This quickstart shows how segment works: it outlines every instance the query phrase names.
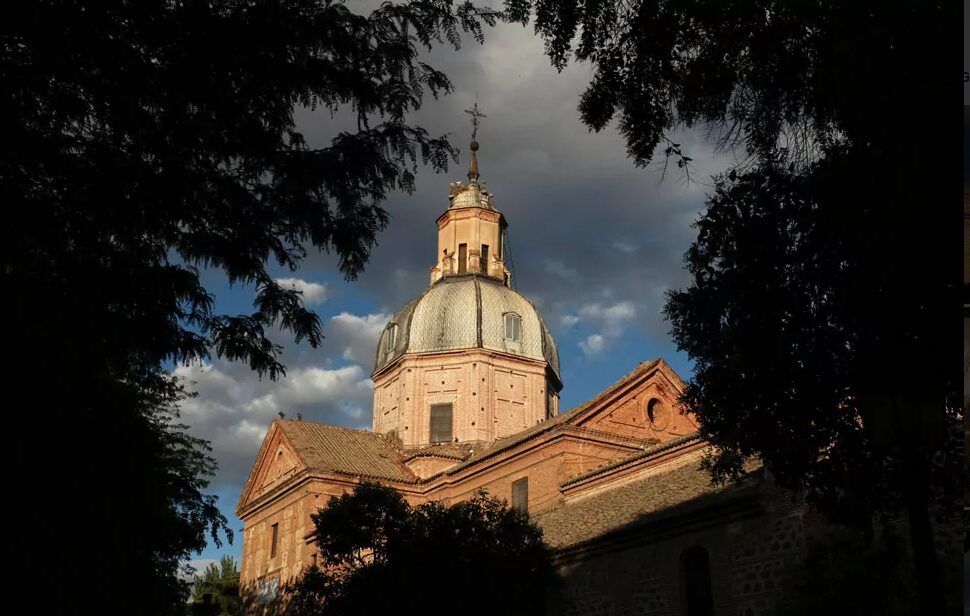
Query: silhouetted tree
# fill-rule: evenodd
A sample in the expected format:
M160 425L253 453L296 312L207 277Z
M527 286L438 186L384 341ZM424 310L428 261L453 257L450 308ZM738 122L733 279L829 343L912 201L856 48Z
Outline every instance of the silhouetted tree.
M233 556L223 555L218 563L210 563L202 574L194 577L191 601L195 603L202 603L204 595L210 595L212 603L217 604L216 615L242 616L242 606L240 594L240 572Z
M666 309L678 345L696 362L696 373L684 397L718 451L707 463L718 481L738 474L746 457L759 455L781 485L806 490L812 501L837 518L865 527L873 513L904 507L908 515L923 612L941 613L938 560L933 548L930 508L932 504L952 505L959 492L936 490L940 473L934 462L960 407L956 371L940 370L937 360L950 337L939 326L948 312L956 321L959 286L956 252L946 252L945 230L959 226L942 224L939 214L950 199L938 178L941 152L957 132L928 127L938 102L952 95L952 76L939 57L941 40L960 40L957 3L720 0L603 2L507 0L510 17L525 22L531 12L554 65L561 68L571 57L592 63L593 77L579 104L584 123L598 131L616 118L634 163L645 166L657 155L689 170L691 159L671 135L684 128L705 128L713 143L738 155L740 162L719 180L698 225L698 237L685 258L693 284L670 295Z
M45 613L167 613L183 609L189 588L176 577L180 562L228 529L211 496L202 494L215 465L204 442L186 436L174 413L184 393L162 368L215 355L246 362L261 375L281 376L280 349L267 338L266 329L277 326L314 346L321 342L320 322L295 291L277 285L268 269L274 263L295 269L308 250L332 250L348 278L359 272L387 216L380 204L391 189L411 190L418 161L443 170L456 149L406 120L425 95L449 92L448 77L417 58L420 51L442 41L457 48L463 30L478 39L495 14L449 0L417 0L356 14L340 1L284 2L214 1L13 2L0 26L0 201L4 206L0 273L12 367L6 374L8 400L23 399L6 414L12 439L7 491L26 507L7 547L19 560L11 584L26 596L43 598ZM200 282L199 267L220 269L231 283L252 284L256 290L252 314L214 314L213 298ZM293 121L296 106L346 113L348 126L323 147L309 147ZM54 580L40 574L52 562L72 562L71 572Z
M449 506L434 502L411 508L395 490L366 483L353 492L331 500L328 506L313 516L315 527L312 539L319 550L317 566L308 569L288 591L286 612L287 616L419 613L431 606L471 615L511 614L520 615L544 614L546 598L556 579L549 550L543 542L540 529L525 516L481 491L469 500Z
M877 541L868 541L854 529L835 525L815 529L807 538L804 558L786 568L779 600L770 613L779 616L805 616L821 614L836 616L905 616L911 614L915 590L912 571L913 562L906 549L906 540L892 526L882 529ZM948 613L954 616L962 612L962 582L961 549L957 542L941 546L941 556L947 565L942 585L947 599Z

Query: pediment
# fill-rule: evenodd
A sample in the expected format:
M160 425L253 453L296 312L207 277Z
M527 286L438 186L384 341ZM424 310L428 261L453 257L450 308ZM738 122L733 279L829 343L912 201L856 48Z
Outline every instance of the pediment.
M598 400L571 422L578 426L598 431L617 434L626 437L654 441L665 441L695 432L698 428L697 420L689 413L685 412L678 401L684 385L678 375L661 359L653 364L640 368L609 390L602 393Z
M274 421L267 432L241 497L238 510L242 509L246 504L279 486L291 477L303 471L306 467L296 450L278 423Z

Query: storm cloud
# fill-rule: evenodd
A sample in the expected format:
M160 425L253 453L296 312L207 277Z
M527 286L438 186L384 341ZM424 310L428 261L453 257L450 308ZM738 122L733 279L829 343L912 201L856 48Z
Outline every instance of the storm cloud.
M183 417L197 435L210 440L221 468L216 487L242 486L268 425L278 414L355 427L370 427L372 388L369 378L379 333L390 315L427 288L436 253L436 219L447 207L448 182L465 179L471 128L465 111L477 101L486 116L478 133L480 173L509 224L508 245L517 288L536 304L554 335L572 340L559 348L565 372L585 361L606 361L611 347L633 330L652 340L666 340L669 327L661 317L665 291L687 284L682 258L694 235L691 225L702 208L711 177L731 161L715 156L700 134L676 135L683 151L695 160L690 184L676 167L661 181L662 163L639 169L626 157L625 142L613 127L593 134L581 122L576 106L592 72L588 66L572 64L560 73L552 68L531 28L504 24L488 31L484 47L468 39L459 53L442 48L428 54L427 61L450 76L456 91L438 100L429 99L412 120L434 135L449 134L462 153L462 161L442 175L420 168L414 194L394 193L384 205L390 215L390 226L380 237L364 273L353 283L340 282L333 255L311 253L301 270L284 281L330 315L322 320L326 340L318 350L291 343L281 334L288 376L275 382L258 379L247 367L220 361L177 369L198 395L183 405ZM296 116L310 146L324 147L338 131L350 128L346 117L302 109ZM374 309L361 313L340 305L340 286L352 284L355 293L372 298ZM614 380L633 366L616 366Z

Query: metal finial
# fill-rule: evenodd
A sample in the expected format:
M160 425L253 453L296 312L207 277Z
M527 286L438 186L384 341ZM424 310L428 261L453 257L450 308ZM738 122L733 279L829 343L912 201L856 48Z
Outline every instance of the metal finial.
M480 123L480 118L488 117L479 111L477 99L473 107L471 110L465 110L471 117L471 121L473 126L472 141L475 142L477 138L477 129Z
M470 146L471 152L471 156L468 175L470 182L476 183L479 176L477 157L477 151L479 147L477 140L477 130L480 123L480 118L488 117L479 111L477 99L471 110L465 110L471 117L471 121L473 126L472 139Z

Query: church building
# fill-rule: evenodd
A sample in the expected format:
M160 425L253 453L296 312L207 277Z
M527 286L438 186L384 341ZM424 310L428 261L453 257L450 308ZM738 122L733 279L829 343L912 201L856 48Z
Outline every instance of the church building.
M555 614L735 615L754 616L769 609L786 564L802 551L805 509L764 482L762 470L755 465L740 485L712 487L707 473L698 467L708 447L697 435L697 421L677 403L685 383L662 358L646 360L592 399L563 413L558 406L562 383L557 346L535 306L512 286L504 245L507 221L480 180L474 132L468 181L450 184L447 207L437 220L437 245L428 288L394 315L383 330L376 352L372 430L368 431L286 419L277 420L269 427L235 512L244 522L241 582L269 595L317 561L316 547L309 539L312 513L362 482L377 482L396 489L411 503L462 501L482 489L530 515L542 529L565 581L562 596L550 600Z

